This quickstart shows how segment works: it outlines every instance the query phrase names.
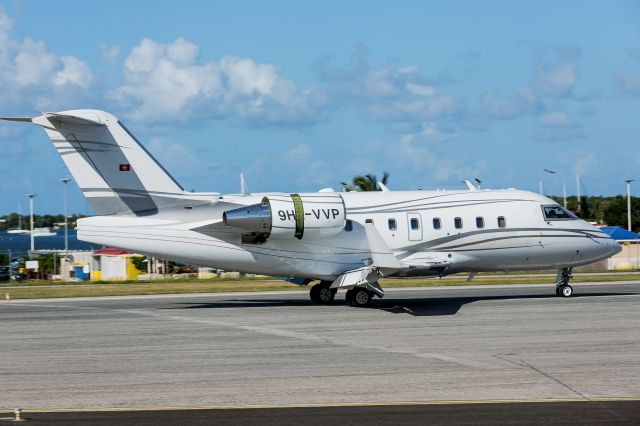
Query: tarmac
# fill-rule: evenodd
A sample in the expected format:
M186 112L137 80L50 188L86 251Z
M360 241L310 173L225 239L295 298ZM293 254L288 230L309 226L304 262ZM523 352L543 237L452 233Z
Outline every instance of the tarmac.
M454 414L468 412L469 402L483 402L482 407L494 407L500 421L504 424L532 404L552 412L601 413L603 421L636 422L640 387L640 282L574 285L574 296L566 299L555 296L553 285L470 286L388 290L385 298L364 309L348 307L340 294L332 306L313 306L303 292L277 292L1 301L0 306L1 343L0 348L0 411L23 407L26 416L67 416L69 425L77 414L51 413L57 410L84 410L98 417L140 413L139 424L151 413L166 413L154 419L168 419L181 408L203 408L198 413L214 412L223 425L220 408L237 409L236 424L262 410L283 410L283 425L288 412L292 420L300 420L301 410L321 410L326 416L383 411L401 406L421 419L446 407Z

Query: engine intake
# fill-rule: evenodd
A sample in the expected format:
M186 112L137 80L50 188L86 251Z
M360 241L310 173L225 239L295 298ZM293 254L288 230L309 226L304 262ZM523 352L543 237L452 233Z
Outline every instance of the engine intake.
M269 238L280 239L303 239L307 240L318 239L337 234L342 230L346 221L346 214L343 199L339 194L331 193L313 193L309 194L275 194L264 197L260 203L223 212L223 220L225 225L240 228L251 232L253 236L252 241L262 242Z

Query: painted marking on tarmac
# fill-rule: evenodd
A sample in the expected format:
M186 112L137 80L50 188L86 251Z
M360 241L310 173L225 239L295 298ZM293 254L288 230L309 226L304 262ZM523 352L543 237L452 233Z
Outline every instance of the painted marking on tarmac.
M121 407L107 407L59 408L53 409L41 408L28 409L23 407L23 412L36 413L93 412L117 412L140 411L195 410L226 410L251 409L311 408L338 407L367 407L392 406L452 405L495 404L553 403L623 402L640 401L640 395L631 397L618 397L574 398L518 399L459 400L390 401L378 402L348 402L326 403L274 404L249 404L227 405L197 406L143 406ZM0 410L1 414L10 414L14 411Z

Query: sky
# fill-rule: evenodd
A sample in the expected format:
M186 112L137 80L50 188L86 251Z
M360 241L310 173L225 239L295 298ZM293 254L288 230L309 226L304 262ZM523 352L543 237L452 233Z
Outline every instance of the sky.
M580 174L582 195L614 195L626 192L625 179L638 179L631 191L637 196L640 179L640 2L632 1L343 1L304 2L294 1L171 1L137 2L113 0L104 3L58 0L53 7L34 1L0 1L0 116L34 116L41 112L85 108L106 110L116 115L187 190L228 193L239 192L239 173L244 173L250 191L313 192L329 186L337 190L355 175L388 172L391 190L464 188L463 180L480 178L483 188L517 188L538 192L541 180L546 194L561 194L565 182L568 195L576 193L576 174ZM4 122L0 124L0 214L27 209L26 193L37 193L35 213L62 213L64 184L68 172L42 130L29 124ZM73 182L69 186L69 212L84 214L93 213Z

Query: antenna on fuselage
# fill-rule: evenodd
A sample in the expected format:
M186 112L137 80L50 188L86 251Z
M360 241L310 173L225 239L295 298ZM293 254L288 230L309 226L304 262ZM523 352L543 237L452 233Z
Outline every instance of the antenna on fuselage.
M469 180L464 180L463 183L465 183L470 191L477 191L478 187L477 189Z
M249 194L244 175L244 173L240 173L240 191L241 195L245 195Z

